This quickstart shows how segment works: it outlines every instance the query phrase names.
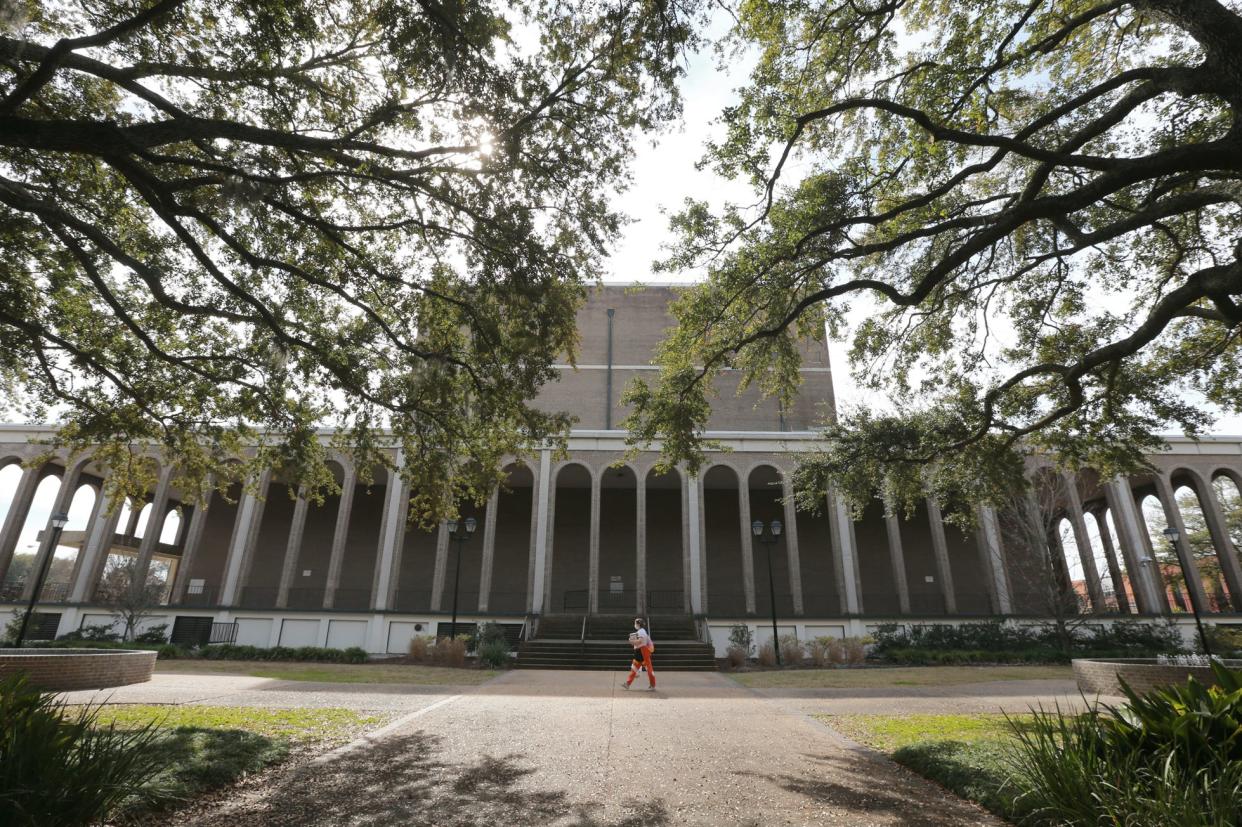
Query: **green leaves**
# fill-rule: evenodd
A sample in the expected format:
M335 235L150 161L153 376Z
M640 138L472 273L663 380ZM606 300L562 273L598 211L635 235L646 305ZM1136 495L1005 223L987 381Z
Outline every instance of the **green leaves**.
M671 221L681 240L663 268L706 271L708 282L688 293L664 358L664 385L639 392L630 424L637 443L662 437L667 461L692 460L705 420L703 390L723 368L737 368L772 396L796 393L796 355L786 335L823 336L823 324L847 340L855 382L885 396L878 411L847 411L825 422L827 446L807 472L806 484L839 486L856 506L878 493L898 506L920 491L948 503L971 497L986 503L1016 479L1023 454L1045 452L1064 468L1095 467L1108 474L1139 468L1170 424L1194 436L1210 425L1210 415L1185 399L1195 389L1227 410L1240 411L1237 377L1242 290L1239 141L1224 125L1238 121L1238 100L1218 88L1223 78L1242 88L1234 55L1242 51L1242 19L1234 7L1215 3L996 2L962 3L910 0L851 3L750 0L741 4L728 44L760 56L737 105L723 111L725 136L709 146L703 164L754 183L754 206L690 204Z
M35 7L29 25L1 40L0 97L19 87L60 39L90 37L114 25L126 30L51 60L52 74L0 114L0 241L6 253L0 267L0 382L15 389L16 408L29 419L63 419L60 445L96 454L117 494L136 496L151 484L150 472L127 459L131 449L156 451L178 466L177 488L191 496L272 469L315 499L335 486L326 458L334 448L360 468L390 467L409 484L420 521L452 515L461 499L486 499L506 459L564 439L570 419L531 404L575 346L574 311L620 223L609 197L624 182L635 131L659 125L678 112L679 53L693 44L698 3L495 4L479 0L445 6L368 0L167 5L152 21L123 25L137 10L132 2L68 2Z

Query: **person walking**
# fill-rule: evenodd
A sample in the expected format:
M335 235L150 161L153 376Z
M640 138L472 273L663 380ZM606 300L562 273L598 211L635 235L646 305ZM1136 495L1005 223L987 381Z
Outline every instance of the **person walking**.
M642 618L635 618L634 625L635 631L629 635L629 642L634 648L634 653L628 678L624 687L628 690L641 669L645 669L649 682L648 690L654 691L656 687L656 681L653 670L651 656L654 651L654 644L646 629Z

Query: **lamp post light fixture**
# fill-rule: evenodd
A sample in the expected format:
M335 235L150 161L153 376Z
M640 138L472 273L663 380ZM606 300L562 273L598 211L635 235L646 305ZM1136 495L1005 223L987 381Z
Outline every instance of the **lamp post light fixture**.
M474 517L468 517L460 524L463 530L459 530L459 524L457 520L448 520L447 525L450 541L457 543L457 549L452 610L452 617L450 629L450 639L455 639L457 619L461 561L464 545L467 540L474 532L478 524Z
M1165 529L1163 533L1168 540L1178 561L1183 575L1183 579L1186 583L1189 601L1196 624L1201 644L1205 655L1210 658L1213 656L1207 639L1193 591L1189 587L1189 577L1183 560L1178 550L1178 544L1181 535L1178 528L1171 526Z
M765 533L765 524L759 520L755 520L751 526L753 535L765 546L769 585L773 643L777 664L782 665L779 643L772 562L772 546L777 543L784 527L780 520L773 520L768 527L769 533Z
M14 648L19 648L23 646L29 623L35 606L41 594L45 578L63 530L69 519L67 513L59 512L52 515L50 521L52 528L47 554L37 572L33 590L21 624Z

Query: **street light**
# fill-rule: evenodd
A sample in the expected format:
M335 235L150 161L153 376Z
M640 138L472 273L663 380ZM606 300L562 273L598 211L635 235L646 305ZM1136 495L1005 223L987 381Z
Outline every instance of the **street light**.
M464 543L475 530L478 522L472 517L467 517L463 522L464 531L458 531L458 520L448 520L447 525L450 540L457 543L457 549L451 624L450 631L450 640L455 639L458 607L458 594L460 578L461 559Z
M1195 620L1204 654L1211 659L1212 655L1201 619L1193 591L1189 585L1189 578L1177 546L1180 538L1180 532L1178 528L1171 526L1165 529L1163 533L1169 541L1177 559L1183 575L1183 579L1186 583L1192 612Z
M764 532L765 527L763 521L755 520L752 524L752 533L766 548L766 558L769 581L770 603L772 618L772 626L773 642L777 664L782 666L778 635L774 583L772 568L772 551L771 546L778 542L783 526L780 520L773 520L770 525L770 535Z
M52 531L47 554L43 560L37 573L36 579L29 603L26 609L14 647L19 648L23 646L29 622L36 603L40 597L46 574L63 530L69 519L67 514L60 512L52 515L51 520Z

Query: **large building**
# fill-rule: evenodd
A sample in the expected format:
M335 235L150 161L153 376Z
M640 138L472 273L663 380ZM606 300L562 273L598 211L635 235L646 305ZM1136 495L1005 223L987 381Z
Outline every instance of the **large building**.
M479 529L459 543L444 526L429 532L405 526L407 492L380 472L368 487L344 457L333 461L342 492L319 505L293 498L285 480L262 479L262 497L238 491L197 508L181 502L166 467L148 501L111 508L101 495L101 471L88 457L25 467L51 428L15 425L0 428L0 604L20 605L33 591L36 560L52 552L46 514L70 512L39 607L44 635L114 620L101 597L113 572L135 566L163 585L161 610L146 621L199 630L228 624L241 644L362 646L372 653L404 652L412 635L441 632L455 601L463 622L493 619L529 627L537 616L614 614L693 615L720 647L735 623L752 623L763 640L774 603L781 629L802 636L861 634L878 623L1050 614L1049 594L1082 594L1078 611L1110 615L1179 613L1191 605L1223 614L1242 608L1242 573L1236 548L1242 540L1242 440L1173 440L1171 450L1151 458L1155 471L1140 477L1102 480L1090 474L1048 476L1055 496L1041 507L1049 519L1046 543L1024 543L1002 513L980 508L976 531L961 532L929 500L910 517L886 514L878 501L854 522L841 503L827 498L819 515L795 511L787 496L798 454L816 445L815 425L834 414L832 371L824 345L805 342L802 393L789 410L738 388L730 373L722 377L708 435L731 449L714 455L700 477L654 473L654 452L624 462L622 389L634 375L655 376L652 354L672 320L667 311L674 287L595 288L578 316L581 341L576 366L560 365L561 379L547 388L539 404L577 416L566 460L547 450L510 466L509 484L480 508L462 507ZM1152 524L1161 516L1182 529L1176 555ZM1200 511L1187 515L1187 490ZM751 532L755 520L766 526L761 538Z

